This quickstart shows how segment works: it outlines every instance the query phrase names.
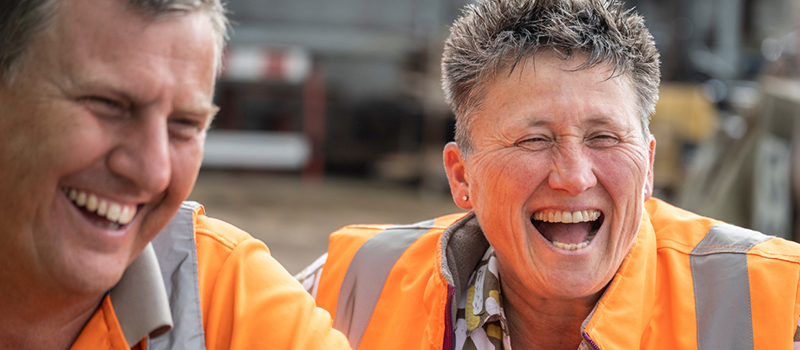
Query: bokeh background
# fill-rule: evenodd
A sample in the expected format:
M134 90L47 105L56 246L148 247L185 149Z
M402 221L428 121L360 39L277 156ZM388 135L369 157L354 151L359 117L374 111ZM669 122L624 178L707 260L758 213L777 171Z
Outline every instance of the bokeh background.
M204 204L209 215L227 220L266 242L275 257L295 274L326 250L328 233L344 225L354 223L410 223L461 210L452 203L441 161L442 146L453 137L454 120L443 99L440 84L440 55L450 26L468 0L232 0L229 4L234 29L225 57L225 69L217 87L216 103L222 108L208 136L205 160L195 189L190 198ZM800 198L800 159L797 154L800 83L797 79L797 0L634 0L626 3L644 16L662 55L662 87L651 130L658 140L655 168L656 196L690 210L782 237L797 239L799 230L796 199Z

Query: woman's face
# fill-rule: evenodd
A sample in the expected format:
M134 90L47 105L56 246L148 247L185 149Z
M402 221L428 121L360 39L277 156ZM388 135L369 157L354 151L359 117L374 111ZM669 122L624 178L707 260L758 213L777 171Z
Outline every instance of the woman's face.
M587 58L580 55L566 61L542 51L537 57L517 66L512 73L502 72L484 86L484 101L475 112L470 130L472 150L465 159L455 144L451 143L445 149L445 163L455 200L462 207L473 208L488 240L496 250L503 282L517 283L542 298L571 299L596 295L611 279L634 243L641 223L644 201L652 191L652 169L655 141L650 135L643 135L634 92L626 76L610 78L609 67L603 65L589 69L573 70Z

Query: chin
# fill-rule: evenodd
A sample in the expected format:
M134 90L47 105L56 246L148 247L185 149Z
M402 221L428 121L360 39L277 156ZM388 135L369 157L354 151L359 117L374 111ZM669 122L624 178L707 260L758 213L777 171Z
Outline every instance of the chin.
M598 276L588 276L584 274L578 274L572 273L565 276L554 276L551 283L547 286L551 295L554 299L568 300L569 299L577 299L590 297L601 291L607 283L600 282Z
M105 293L117 284L121 278L125 270L129 264L130 254L116 253L118 254L103 254L91 252L82 254L78 259L70 259L63 264L60 264L60 268L55 272L57 277L65 287L81 294L90 294Z

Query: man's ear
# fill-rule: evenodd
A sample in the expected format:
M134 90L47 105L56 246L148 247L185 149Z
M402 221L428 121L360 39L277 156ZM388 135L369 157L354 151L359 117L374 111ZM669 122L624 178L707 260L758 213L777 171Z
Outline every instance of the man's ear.
M445 169L447 174L452 196L456 205L463 209L472 209L472 205L469 196L469 179L467 174L464 160L461 151L455 142L450 142L445 146L443 156Z
M648 144L649 148L649 164L648 168L646 181L645 186L646 191L644 200L646 201L651 198L653 194L654 182L654 161L656 145L656 141L653 135L649 135L649 140Z

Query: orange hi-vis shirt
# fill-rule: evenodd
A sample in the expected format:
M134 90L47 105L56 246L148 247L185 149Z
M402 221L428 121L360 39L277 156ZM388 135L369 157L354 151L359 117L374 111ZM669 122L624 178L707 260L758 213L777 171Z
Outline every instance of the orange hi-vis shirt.
M800 309L800 247L797 243L747 230L694 214L655 199L646 201L641 224L636 241L583 327L581 334L591 348L599 350L630 349L751 349L792 350ZM421 232L391 264L383 282L375 282L380 257L359 261L359 254L373 250L387 251L408 232L408 228L391 229L390 225L351 225L331 234L328 254L315 289L318 305L328 310L357 349L403 350L407 349L450 350L454 345L455 300L488 246L475 216L471 213L441 217L429 222L412 225ZM374 304L352 308L374 290L379 292ZM369 250L359 250L376 240ZM350 288L347 281L359 281ZM377 283L379 288L365 287Z
M331 328L331 318L327 312L315 306L314 301L297 281L272 257L266 245L230 224L206 216L202 207L198 207L192 212L196 248L198 289L205 348L210 350L279 349L313 350L324 349L350 349L346 339L341 333ZM147 335L129 348L113 304L113 289L110 296L106 296L71 348L75 350L101 350L105 349L124 350L147 350ZM144 309L150 305L140 305Z

